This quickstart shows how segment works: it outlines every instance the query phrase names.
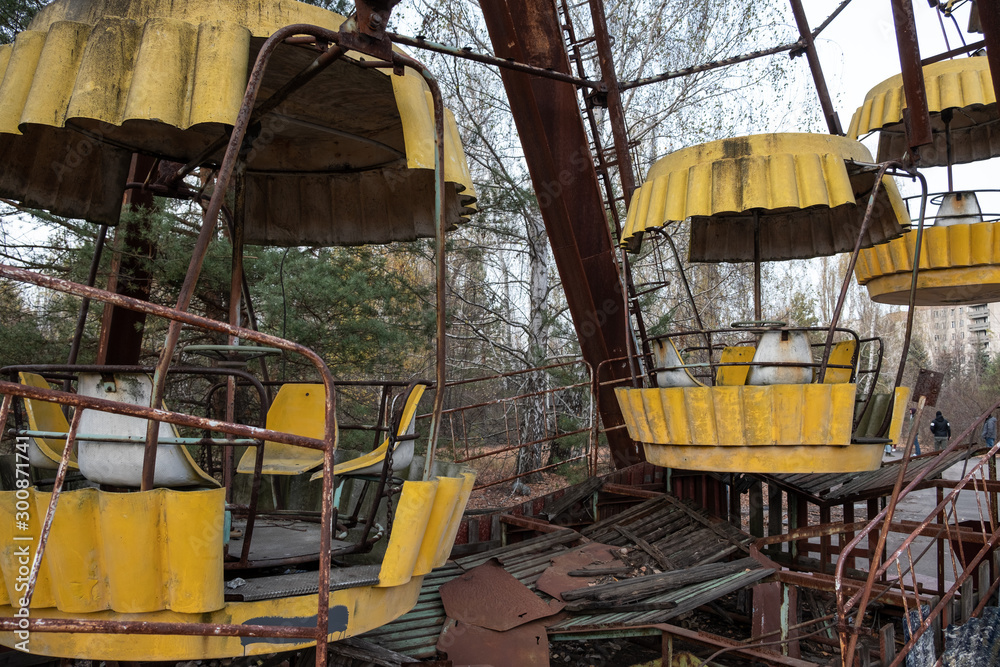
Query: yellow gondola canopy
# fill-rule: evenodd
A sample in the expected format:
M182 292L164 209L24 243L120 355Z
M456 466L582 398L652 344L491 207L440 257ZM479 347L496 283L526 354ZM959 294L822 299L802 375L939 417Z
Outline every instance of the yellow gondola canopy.
M865 206L874 184L876 174L853 163L872 163L870 152L858 142L840 136L800 133L758 135L720 140L683 149L662 158L652 166L644 183L633 195L621 241L624 246L636 251L642 232L691 218L690 261L739 262L753 261L755 227L759 225L761 260L768 261L809 258L853 250L861 226ZM892 179L886 176L879 191L873 218L862 242L865 248L899 236L908 220L902 200Z
M1000 156L1000 120L987 57L977 56L939 62L924 66L923 73L934 141L932 146L920 148L920 166L947 166L947 147L944 110L953 110L950 125L953 165ZM896 75L874 87L866 96L865 101L852 118L848 136L855 138L879 130L878 160L883 161L901 158L908 149L903 122L903 114L906 104L901 75Z
M264 40L281 26L303 23L337 30L345 18L310 5L282 0L263 3L244 0L59 0L43 8L12 44L0 46L0 194L32 207L105 224L117 224L132 153L139 152L182 163L192 160L234 125L252 65ZM403 76L358 65L366 57L348 52L262 120L248 160L245 213L247 243L281 245L344 245L408 240L434 235L434 125L430 92L420 75L408 69ZM445 113L445 202L448 225L459 223L474 210L475 193L453 115ZM268 65L258 100L264 100L317 57L314 49L282 44ZM221 161L222 149L211 160Z

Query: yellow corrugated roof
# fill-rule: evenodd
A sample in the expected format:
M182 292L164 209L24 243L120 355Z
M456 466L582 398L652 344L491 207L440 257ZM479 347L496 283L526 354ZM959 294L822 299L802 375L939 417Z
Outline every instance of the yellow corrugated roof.
M831 254L852 248L860 223L859 196L870 191L874 176L849 172L846 161L872 162L871 154L860 143L834 135L792 133L756 135L716 141L679 150L655 162L643 184L633 195L622 237L623 244L646 230L692 217L691 260L696 261L745 261L753 258L753 212L760 214L763 259L793 259ZM906 221L904 207L894 183L887 177L879 196L885 201L872 223L866 245L887 240L902 233L901 221Z
M923 67L923 73L934 138L934 146L920 148L921 164L927 166L943 166L947 161L942 110L956 109L952 123L952 163L963 163L1000 156L1000 135L990 127L1000 119L987 56L978 56L937 62ZM868 92L863 103L854 114L847 135L855 139L875 130L880 132L879 161L901 158L907 149L902 119L906 104L901 75L896 75L877 85Z
M263 40L281 26L303 22L336 30L344 19L336 14L299 2L249 2L245 0L61 0L44 7L13 44L0 47L0 148L18 173L0 171L0 194L66 215L115 224L120 204L86 172L102 167L108 178L116 178L119 171L108 166L136 150L178 161L188 161L235 122L251 65ZM417 173L434 168L432 109L425 81L409 68L401 78L385 71L355 67L358 54L349 54L293 96L264 121L248 167L249 188L281 195L276 201L253 200L268 210L248 211L250 220L262 220L256 229L248 225L247 242L328 243L402 240L434 233L426 212L411 213L407 207L429 205L418 201L426 177ZM472 211L475 193L453 115L446 116L445 176L450 185L449 222L460 222ZM300 47L280 46L269 65L260 97L264 98L315 58L315 53ZM290 207L298 212L319 212L304 238L297 237L296 222L283 212L288 197L308 198ZM338 205L345 196L354 215L346 219L321 211ZM312 177L308 189L295 176ZM358 180L357 172L379 177ZM61 183L50 183L54 168ZM276 238L266 230L283 229Z

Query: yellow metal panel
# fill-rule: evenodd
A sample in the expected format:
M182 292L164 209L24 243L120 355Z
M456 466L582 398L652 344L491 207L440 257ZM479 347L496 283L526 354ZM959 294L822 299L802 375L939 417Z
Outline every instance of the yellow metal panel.
M411 579L433 506L438 484L438 481L406 481L403 485L393 523L393 527L382 563L378 587L389 587L402 585Z
M699 440L696 444L710 444L714 442L742 442L745 436L744 419L744 413L742 409L742 387L737 386L727 387L719 387L712 388L710 395L713 402L712 409L713 420L717 428L716 437L704 443Z
M746 446L847 445L850 441L856 385L847 383L821 384L649 389L616 388L616 393L629 433L641 442L662 445L738 447Z
M100 535L99 508L97 498L100 492L96 489L83 489L61 494L46 549L45 560L52 578L56 585L52 587L56 608L71 613L85 613L107 609L111 607L108 577L109 571L103 557L102 541ZM35 492L35 503L37 514L40 518L44 517L51 499L51 493Z
M121 118L126 121L133 119L152 119L178 127L185 127L189 116L188 110L191 102L192 62L196 56L196 50L192 46L196 44L198 27L185 22L171 19L153 18L146 22L139 42L131 84L128 88L128 96Z
M0 491L0 567L6 592L5 599L12 601L19 601L26 591L27 579L37 546L45 510L40 515L33 497L34 489L22 489L18 491ZM31 609L53 607L56 602L53 593L47 560L43 559L31 605Z
M50 125L62 125L65 120L65 111L72 93L91 27L85 24L69 22L61 22L53 25L46 37L44 49L40 55L37 70L46 74L44 77L35 77L23 110L20 122Z
M745 385L750 366L725 366L718 369L716 380L716 384L722 386L736 386ZM751 362L756 348L752 346L734 346L724 348L720 356L720 363L730 363Z
M978 265L990 263L992 258L994 226L990 223L983 222L969 225L969 241L970 245L969 262L970 265ZM912 257L909 262L912 266Z
M931 227L924 230L921 249L921 269L918 280L917 305L928 305L980 303L1000 299L997 286L996 270L1000 263L1000 234L997 229L998 222L983 222L970 225L953 225L945 227ZM907 303L917 232L909 231L901 238L879 247L862 250L856 272L858 283L867 286L871 298L881 303L902 304ZM860 269L863 261L866 269Z
M988 59L984 56L941 61L925 66L923 72L929 112L936 113L948 108L964 108L976 105L995 104L996 98L991 81ZM877 85L869 91L862 106L855 112L848 133L848 137L855 138L887 126L902 122L903 110L906 106L903 88L902 75L896 75Z
M828 363L831 365L852 365L857 343L854 339L836 342L831 350ZM842 383L846 383L850 381L851 373L851 368L840 369L836 368L828 368L824 380L826 384Z
M2 83L11 55L13 48L13 44L0 45L0 83Z
M36 654L63 657L89 656L97 660L177 661L197 659L213 659L296 650L314 644L307 640L270 640L263 638L173 636L165 635L32 633L29 650ZM42 613L49 618L82 618L100 620L139 620L153 622L169 622L253 624L271 623L275 618L304 628L315 624L317 596L308 595L250 602L230 602L221 610L203 614L183 614L170 611L162 611L139 615L128 615L104 612L82 615L47 609ZM423 577L415 577L401 586L386 588L360 587L331 592L329 597L331 613L331 632L327 639L331 642L358 635L388 623L413 608L418 598ZM0 643L11 647L17 641L13 633L0 633ZM0 616L10 617L14 610L10 607L0 607Z
M325 387L321 384L286 384L281 386L267 413L266 424L268 429L318 439L324 439L326 402ZM293 475L315 468L323 463L324 453L320 450L266 441L264 449L263 474ZM238 473L253 474L255 465L256 448L248 447L240 459L237 469Z
M971 237L970 230L971 225L964 225L954 225L946 228L948 231L948 247L949 253L948 266L968 266L972 264L972 255L970 241Z
M872 161L866 147L855 141L829 135L795 133L757 135L711 142L679 150L659 160L650 170L646 180L634 195L622 234L622 243L646 230L695 216L712 216L758 210L766 212L821 208L825 210L857 203L855 193L864 189L851 181L844 160ZM886 210L894 234L899 234L899 220L905 220L905 209L892 179L885 178L883 198L892 205ZM831 220L824 220L823 245L828 245L837 231L830 228ZM796 224L807 223L808 214L801 219L796 218Z
M163 547L161 551L166 579L163 586L167 599L166 606L172 610L185 613L197 613L220 609L224 606L223 559L225 496L224 488L206 491L170 492L163 491L161 523Z
M0 133L20 134L19 126L23 109L29 94L36 69L46 38L45 32L25 31L17 35L10 53L3 81L0 85L0 100L4 100L0 107Z
M100 20L95 26L86 45L66 114L66 119L83 118L114 124L120 124L125 101L128 94L133 72L135 55L141 39L142 25L135 22L109 17ZM109 63L122 63L120 67L109 67Z
M25 410L28 417L29 426L31 430L67 433L69 428L66 418L58 404L30 399L24 399ZM64 452L67 441L41 438L32 438L34 443L45 457L54 462L59 463ZM50 389L48 382L39 374L19 372L19 380L21 384L43 389ZM74 449L70 455L69 468L78 469L76 453Z
M455 477L437 477L438 486L427 525L412 574L421 576L430 572L436 565L439 547L448 529L463 488L463 479Z
M208 21L201 24L198 29L196 61L193 76L194 80L189 115L184 126L190 126L202 123L215 123L228 124L238 113L246 85L250 47L250 30L243 26L224 21Z
M901 435L904 418L912 390L908 387L899 387L895 389L893 411L888 434L888 438L895 444L900 442Z
M756 443L766 445L771 445L781 441L778 438L778 426L770 417L773 407L772 388L767 386L745 386L740 388L743 398L744 425L745 439L735 444Z
M162 489L139 493L107 493L93 488L68 491L61 494L48 542L32 607L52 607L69 614L101 612L110 609L123 613L153 612L168 609L198 613L211 612L223 608L222 531L225 489L182 491ZM26 489L19 500L15 492L0 493L0 566L7 592L16 596L21 556L15 551L22 544L30 545L32 553L52 494ZM16 512L27 512L26 530L16 530Z
M771 385L772 404L770 413L748 415L748 419L771 419L775 427L775 444L797 444L803 442L802 422L806 409L803 399L803 385Z
M675 468L723 472L804 473L836 473L875 470L880 467L885 445L847 445L841 446L819 445L732 447L668 446L644 443L644 450L648 461L656 465Z
M474 487L476 475L471 470L461 473L462 485L452 516L438 546L434 562L434 567L440 567L445 564L452 550L468 500Z

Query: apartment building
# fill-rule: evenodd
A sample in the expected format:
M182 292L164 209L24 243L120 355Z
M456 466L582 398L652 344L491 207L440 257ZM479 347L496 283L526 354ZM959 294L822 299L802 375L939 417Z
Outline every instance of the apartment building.
M933 362L942 361L942 354L963 363L984 352L992 358L1000 349L1000 303L965 306L936 306L919 309L918 330L921 338Z

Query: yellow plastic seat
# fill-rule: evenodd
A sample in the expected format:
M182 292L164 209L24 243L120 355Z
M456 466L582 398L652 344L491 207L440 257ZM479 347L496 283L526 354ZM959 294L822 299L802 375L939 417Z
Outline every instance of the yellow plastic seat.
M67 433L69 429L68 421L58 404L30 399L24 399L24 403L30 430ZM44 469L57 469L66 445L66 440L36 437L30 437L29 442L28 453L30 465ZM50 389L48 382L39 374L20 372L19 377L20 384L43 389ZM78 470L77 455L74 450L70 455L69 467Z
M361 456L335 465L334 470L334 476L358 476L379 474L388 451L390 439L386 438L378 448ZM426 385L418 384L413 387L406 400L397 433L397 437L413 434L415 426L416 410L426 388ZM393 451L393 472L408 468L413 458L414 448L414 439L396 441ZM316 480L323 478L323 470L315 473L310 479Z
M857 345L857 341L850 339L851 340L841 341L833 345L830 354L828 362L829 366L840 365L853 366L853 361L855 352ZM833 384L850 382L852 372L852 368L832 368L828 367L826 373L824 380L824 384Z
M746 380L751 366L723 366L719 368L716 377L716 386L738 386L746 384ZM752 360L756 348L752 346L734 346L724 348L720 358L721 363L748 363Z
M323 384L286 384L281 386L267 413L266 427L271 430L319 439L324 438L326 394ZM262 473L266 474L291 475L302 473L323 464L324 453L320 450L267 441L264 446ZM240 460L237 469L239 473L254 474L256 449L251 447L246 450Z
M78 443L78 462L81 473L88 479L96 483L118 487L137 488L141 486L143 468L144 446L130 442L81 440ZM161 444L157 448L155 471L153 486L162 488L191 487L219 487L219 483L200 468L183 444ZM150 405L152 393L152 380L147 374L116 373L109 382L100 373L80 373L77 391L80 395L146 406ZM145 439L147 428L147 419L86 409L80 419L79 434L137 437ZM175 425L165 422L159 422L159 438L177 438L178 434Z

